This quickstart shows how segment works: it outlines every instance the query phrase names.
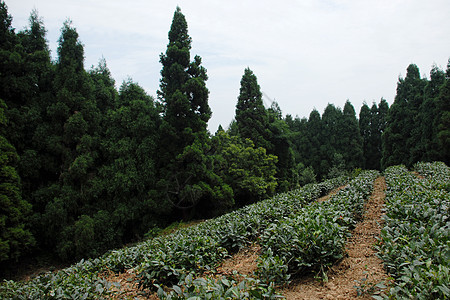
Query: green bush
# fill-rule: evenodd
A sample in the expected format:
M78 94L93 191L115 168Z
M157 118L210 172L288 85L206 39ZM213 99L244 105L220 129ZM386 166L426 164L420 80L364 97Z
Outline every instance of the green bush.
M390 290L390 298L443 299L450 297L449 283L450 243L450 194L442 186L449 179L450 169L443 163L420 163L416 165L416 169L424 179L422 179L411 173L403 166L390 167L385 171L387 184L386 199L387 212L384 218L385 224L381 231L379 245L377 246L378 254L384 261L386 268L395 279L395 284Z

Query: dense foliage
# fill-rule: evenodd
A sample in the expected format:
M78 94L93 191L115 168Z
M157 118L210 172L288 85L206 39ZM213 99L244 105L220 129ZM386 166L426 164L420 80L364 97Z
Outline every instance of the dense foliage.
M450 168L442 163L419 163L414 167L420 176L410 173L405 166L396 166L388 168L385 173L387 185L386 200L387 211L384 217L385 224L381 232L379 251L379 256L384 260L387 271L393 275L396 280L394 285L390 290L390 297L394 299L400 298L429 299L447 299L450 295L449 283L450 253L449 247L450 239L450 196L449 192Z
M333 263L344 256L344 245L350 229L362 218L364 202L371 193L374 181L379 174L377 171L366 171L353 180L343 189L326 202L317 202L311 205L303 207L278 221L271 224L262 233L260 241L263 251L259 259L258 273L262 280L269 282L283 283L289 279L291 275L295 275L313 272L326 276L324 270Z
M439 160L449 163L450 64L445 72L433 66L429 79L421 78L417 66L409 65L405 79L399 79L395 101L390 109L386 101L361 108L358 121L355 109L347 100L342 109L330 103L321 115L316 109L306 118L283 116L281 109L274 101L268 109L263 104L262 93L255 74L249 68L245 69L237 96L235 121L225 130L219 129L213 136L206 128L212 113L208 103L207 73L200 56L191 56L191 43L186 19L179 7L175 11L169 32L166 52L159 57L162 65L159 91L155 99L131 79L122 83L118 89L104 59L87 71L84 65L84 47L73 24L68 20L62 25L55 61L51 59L44 24L35 10L31 13L28 27L16 33L5 2L0 0L0 100L1 150L0 262L2 272L27 254L48 253L66 262L98 256L109 250L139 239L176 220L214 217L273 196L276 192L289 191L324 179L347 175L357 168L381 169L400 162L410 166L419 160ZM230 237L229 242L237 247L240 242ZM221 254L219 250L209 263L215 262ZM283 200L279 199L275 206L283 205ZM229 232L241 231L239 226ZM215 246L207 243L204 248Z

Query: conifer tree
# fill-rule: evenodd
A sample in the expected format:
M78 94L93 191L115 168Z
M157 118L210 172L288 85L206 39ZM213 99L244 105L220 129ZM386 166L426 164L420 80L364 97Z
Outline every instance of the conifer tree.
M369 164L370 166L370 145L371 133L372 115L371 110L367 104L368 103L364 103L360 109L359 118L359 126L360 134L362 138L363 151L364 157L364 161L363 165L364 169L370 169Z
M31 211L31 205L21 197L21 190L20 179L16 169L19 158L14 147L9 142L5 137L7 121L5 114L6 105L0 98L0 262L17 260L22 255L27 252L34 243L34 239L28 228L26 228L27 219Z
M165 161L173 160L177 155L183 151L184 147L193 143L194 139L206 133L207 123L211 116L211 111L208 104L208 96L209 92L206 87L206 81L207 79L206 70L201 64L201 57L195 56L194 61L190 61L191 38L188 34L187 21L178 6L173 17L172 24L169 33L169 45L168 43L166 54L161 54L160 60L163 66L161 73L160 89L158 92L158 98L162 101L163 115L163 146L168 156Z
M319 112L315 109L310 113L309 117L306 128L307 128L306 133L307 133L309 150L307 149L306 153L309 153L309 158L305 159L306 163L303 164L306 166L311 166L314 170L315 174L321 179L326 173L328 169L327 169L323 169L321 166L327 164L326 167L328 168L329 166L327 162L321 155L321 147L324 143L323 134L323 130L324 126Z
M344 106L342 118L339 135L338 134L339 142L338 141L339 148L338 146L339 151L343 156L347 170L353 170L351 169L362 167L363 161L363 157L362 140L354 107L348 99Z
M160 157L159 161L160 179L159 186L162 193L173 206L182 211L183 217L187 218L189 213L193 213L194 209L202 199L211 195L210 181L213 175L206 167L206 154L209 147L209 136L207 130L207 123L211 116L211 112L208 102L209 91L206 86L207 75L206 70L201 64L201 58L196 55L191 63L190 59L191 39L188 33L187 22L179 7L176 8L169 34L169 43L165 54L161 54L160 60L162 64L160 87L158 97L162 105L162 122L160 128Z
M24 76L20 79L24 84L24 99L21 106L10 111L16 116L14 124L18 127L12 130L16 132L19 141L15 143L18 153L21 158L18 169L22 182L24 199L34 204L33 193L41 186L45 186L50 178L53 170L48 170L51 165L49 162L49 155L46 150L43 142L46 134L41 135L43 129L48 127L47 109L53 98L52 91L52 84L54 73L50 57L50 53L46 38L46 30L43 23L36 10L33 10L29 19L29 27L18 33L20 43L23 47L24 51L21 68Z
M262 100L262 95L259 84L258 84L256 75L247 67L241 80L240 93L239 93L235 116L237 130L240 137L244 139L251 139L257 147L262 147L266 149L270 152L272 151L272 146L269 140L270 131L268 129L268 115Z
M278 191L287 191L296 185L295 164L291 141L291 131L282 116L282 112L277 102L273 102L271 107L267 110L268 116L269 141L272 146L270 153L274 155L278 158L277 167Z
M415 162L410 155L410 150L417 142L412 135L413 130L417 125L416 116L423 99L423 92L426 81L420 78L419 68L416 65L412 64L407 67L407 73L405 78L399 78L397 86L397 93L393 103L389 110L387 120L388 124L383 136L383 150L382 167L385 168L391 165L402 164L409 166Z
M50 122L46 139L47 151L55 157L54 171L57 177L55 182L40 192L52 202L45 206L42 233L48 247L56 246L59 256L64 259L80 257L86 248L86 243L76 239L76 237L91 237L91 235L76 235L75 233L80 231L80 226L84 224L91 226L90 222L76 223L79 217L86 212L86 207L90 204L89 179L94 176L98 166L97 161L99 156L98 147L98 136L100 129L101 115L95 101L92 82L84 68L84 48L78 38L78 34L70 21L66 21L61 30L58 49L58 58L53 85L55 97L53 102L49 105L47 112Z
M439 149L441 160L445 162L447 165L450 164L450 59L449 59L445 75L445 83L441 86L440 91L437 102L437 110L440 112L439 117L436 121L437 125L437 136Z
M437 133L439 120L442 113L438 108L438 97L440 93L440 87L445 83L445 73L436 66L433 66L430 73L430 79L426 84L423 95L423 101L417 110L417 114L414 119L416 123L416 125L411 134L411 137L414 141L411 146L410 152L411 154L411 161L436 161L441 159L438 143Z

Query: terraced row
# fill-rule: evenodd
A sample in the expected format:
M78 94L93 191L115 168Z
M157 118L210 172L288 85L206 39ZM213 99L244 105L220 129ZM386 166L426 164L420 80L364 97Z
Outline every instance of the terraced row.
M389 292L391 298L400 299L446 299L450 297L450 277L449 273L450 263L450 196L449 192L450 170L444 163L418 163L415 168L419 175L412 174L403 166L390 167L385 172L387 185L385 225L381 232L380 243L378 247L379 255L384 261L387 270L395 277L395 282Z
M194 279L195 275L191 273L177 285L174 285L172 291L166 292L160 287L158 294L161 299L274 299L282 296L276 294L274 290L275 283L285 283L291 277L300 273L319 272L324 275L326 267L342 257L344 253L343 246L350 230L362 216L364 201L372 191L374 181L380 173L373 171L366 171L350 182L347 186L326 202L315 202L310 205L299 205L289 197L281 197L272 205L267 206L261 211L253 205L239 212L244 214L233 216L240 219L230 218L228 223L238 222L242 221L242 230L236 230L233 236L240 246L251 240L257 241L262 246L262 254L259 260L256 278L245 277L243 281L237 282L234 277L226 278L210 278L206 277ZM263 216L264 222L253 222ZM244 220L252 220L247 228ZM280 210L280 207L289 208ZM214 231L215 225L210 229Z

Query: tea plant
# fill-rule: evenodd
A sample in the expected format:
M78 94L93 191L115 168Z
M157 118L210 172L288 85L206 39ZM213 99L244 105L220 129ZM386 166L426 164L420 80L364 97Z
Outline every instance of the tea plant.
M0 295L2 299L79 299L104 298L110 294L110 290L111 284L105 280L100 278L94 271L95 265L90 261L81 261L75 265L55 273L47 273L37 277L25 283L10 281L5 281L0 287Z
M285 298L275 292L274 284L262 284L259 280L244 276L242 280L238 281L232 277L206 278L195 278L192 274L188 274L184 280L180 282L180 284L172 287L172 291L167 293L160 287L158 287L158 295L160 299L175 300L179 300L186 299L195 300L212 299L216 300L235 299L274 299Z
M160 249L149 253L138 267L140 282L140 287L154 289L155 285L162 285L169 286L174 284L189 273L194 272L199 275L203 272L212 268L224 258L228 253L232 253L243 247L259 237L264 230L284 218L295 214L320 196L343 184L346 178L337 178L318 184L310 184L298 190L277 195L272 198L247 206L225 215L188 228L181 229L174 234L154 239L160 241Z
M258 273L263 281L275 280L278 282L289 276L309 272L318 272L325 276L324 270L333 263L343 257L345 240L349 234L349 228L353 227L357 219L361 218L364 201L371 192L375 178L380 174L375 171L366 171L350 182L348 186L326 202L316 203L299 209L296 213L271 224L263 233L260 241L263 251L259 261L259 268ZM278 273L268 272L266 266L271 263L284 264L281 269L288 271Z
M386 226L381 230L380 241L378 246L379 256L384 260L386 269L396 278L395 284L390 290L390 296L394 298L412 297L418 299L444 299L450 297L449 281L450 247L450 194L442 186L449 177L449 168L441 163L422 163L415 166L424 179L410 173L404 166L389 167L385 172L387 185L386 200L387 211L384 218Z

